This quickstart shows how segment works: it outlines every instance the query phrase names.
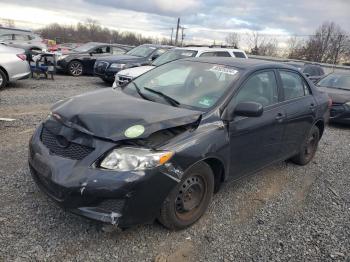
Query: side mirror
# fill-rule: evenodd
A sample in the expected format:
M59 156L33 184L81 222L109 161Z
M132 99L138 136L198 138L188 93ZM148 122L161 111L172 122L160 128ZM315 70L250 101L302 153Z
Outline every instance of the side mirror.
M238 116L251 117L260 117L263 113L263 108L262 104L254 102L241 102L235 107L234 111L234 115Z

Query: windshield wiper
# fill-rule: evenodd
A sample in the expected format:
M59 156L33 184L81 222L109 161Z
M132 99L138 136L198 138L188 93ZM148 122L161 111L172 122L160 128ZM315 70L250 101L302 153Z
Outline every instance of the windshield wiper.
M177 107L181 104L178 101L171 97L159 91L157 91L153 89L146 87L143 88L148 91L156 94L162 97L172 105Z
M131 81L130 83L132 83L134 85L139 96L146 100L153 101L154 103L154 101L143 94L138 86L135 82Z

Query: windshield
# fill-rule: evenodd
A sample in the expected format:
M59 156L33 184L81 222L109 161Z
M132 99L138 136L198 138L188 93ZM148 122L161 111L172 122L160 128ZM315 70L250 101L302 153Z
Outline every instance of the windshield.
M135 56L142 57L147 57L153 52L157 49L156 48L152 46L139 46L137 47L132 49L125 54Z
M326 77L320 80L317 84L317 86L323 87L334 88L349 90L350 90L350 75L332 74L331 74Z
M155 60L152 64L154 66L159 66L168 62L184 58L191 57L195 57L197 53L197 51L189 50L175 50L177 49L168 51Z
M167 102L169 104L176 106L193 108L205 111L215 105L218 100L222 97L231 86L234 81L238 78L238 69L221 65L188 61L178 61L168 63L158 67L142 75L126 86L124 91L136 90L144 96L153 101Z
M73 49L73 51L78 52L87 52L91 49L97 46L95 43L88 43L84 44L78 47Z

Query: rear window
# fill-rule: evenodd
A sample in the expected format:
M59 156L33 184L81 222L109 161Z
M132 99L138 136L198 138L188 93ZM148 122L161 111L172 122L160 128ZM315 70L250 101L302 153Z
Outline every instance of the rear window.
M246 55L242 52L233 52L233 54L234 54L236 58L246 58Z

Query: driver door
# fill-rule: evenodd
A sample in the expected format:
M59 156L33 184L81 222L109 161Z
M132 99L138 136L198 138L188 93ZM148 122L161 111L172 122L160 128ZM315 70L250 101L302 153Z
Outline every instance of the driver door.
M263 105L264 111L260 117L248 117L234 116L232 121L229 124L230 146L230 172L235 176L240 176L257 170L277 160L281 157L281 147L284 130L284 122L285 112L283 106L279 105L280 97L275 70L269 70L265 71L259 71L250 75L241 86L231 102L230 107L234 109L237 104L241 102L256 102Z

